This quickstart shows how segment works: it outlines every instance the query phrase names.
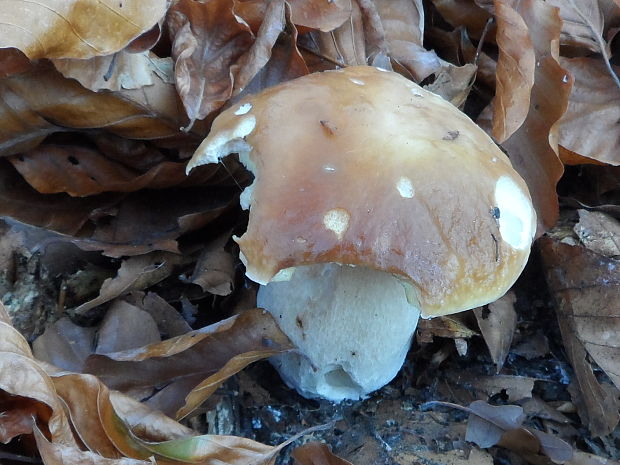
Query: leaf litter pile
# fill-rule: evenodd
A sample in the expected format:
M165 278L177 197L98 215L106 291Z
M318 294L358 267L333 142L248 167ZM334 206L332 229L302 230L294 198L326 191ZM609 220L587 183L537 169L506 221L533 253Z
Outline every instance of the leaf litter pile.
M0 300L0 463L5 464L260 464L267 463L330 464L615 464L620 459L619 408L620 394L620 78L620 1L614 0L154 0L9 2L0 13L0 216ZM538 216L538 238L525 273L505 297L471 312L421 322L406 363L397 379L366 400L339 404L302 398L285 386L264 358L294 348L268 313L255 308L256 288L245 276L232 235L243 233L248 219L239 206L239 194L252 180L234 157L185 173L185 165L219 113L247 95L308 73L365 64L394 70L457 105L493 137L528 184Z

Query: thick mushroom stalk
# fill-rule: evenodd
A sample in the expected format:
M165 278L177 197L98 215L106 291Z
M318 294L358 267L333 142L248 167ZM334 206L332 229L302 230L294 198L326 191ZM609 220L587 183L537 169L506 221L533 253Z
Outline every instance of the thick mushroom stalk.
M304 395L337 399L362 397L391 379L404 359L419 314L426 318L466 310L496 300L509 289L525 266L535 230L536 218L526 184L516 173L507 157L479 127L451 104L397 74L368 67L351 67L343 70L313 74L275 86L239 102L216 117L210 133L197 150L187 168L216 162L234 151L255 176L254 183L243 192L240 205L250 209L248 229L237 241L247 277L262 285L258 303L273 313L300 350L279 357L275 362L284 379Z
M306 397L321 397L335 401L360 398L388 383L399 371L409 349L419 316L419 310L407 301L405 289L400 281L388 273L371 269L330 263L297 267L288 281L273 282L261 287L258 294L258 305L270 310L280 327L297 347L299 351L274 357L273 362L288 385L293 387Z

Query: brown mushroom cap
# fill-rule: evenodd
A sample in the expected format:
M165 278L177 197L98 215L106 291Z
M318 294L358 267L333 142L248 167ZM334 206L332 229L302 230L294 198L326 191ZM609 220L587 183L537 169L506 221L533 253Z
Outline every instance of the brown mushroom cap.
M251 207L248 230L238 241L250 278L264 285L285 268L327 262L367 267L391 273L413 286L423 317L459 312L495 300L506 292L524 268L535 229L535 216L527 188L504 154L477 125L451 104L397 74L370 67L353 67L342 70L312 74L274 87L246 99L218 116L210 133L195 154L187 168L214 162L235 151L257 178L243 196Z

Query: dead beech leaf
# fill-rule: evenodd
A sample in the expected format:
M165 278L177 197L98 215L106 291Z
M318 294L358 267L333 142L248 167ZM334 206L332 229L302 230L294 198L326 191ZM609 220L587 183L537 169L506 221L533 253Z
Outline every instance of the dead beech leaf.
M493 362L496 366L496 373L500 372L502 368L509 351L517 323L517 315L514 306L516 299L514 292L509 291L508 293L496 301L488 305L488 309L478 308L473 311L475 315L483 337L488 348Z
M9 158L13 165L32 187L43 194L49 194L65 192L72 196L82 197L107 192L132 192L143 189L160 189L188 183L188 179L185 173L185 163L163 162L143 173L136 172L120 163L105 157L97 151L86 147L44 144L33 149ZM209 175L208 170L195 176L193 182L204 177L203 173Z
M289 32L288 46L290 55L295 56L303 63L300 52L297 48L297 30L292 22L290 8L284 0L274 0L269 2L265 10L261 25L257 32L256 39L252 46L231 67L231 73L234 77L234 87L232 95L236 97L243 93L252 92L256 92L279 82L264 83L264 87L257 88L253 80L263 71L270 71L266 67L271 60L277 40L285 29ZM295 78L308 73L305 65L300 66L290 59L284 62L285 71L278 71L282 78ZM278 58L277 50L274 59ZM274 66L272 61L270 68Z
M451 316L445 316L429 319L420 319L416 333L416 340L423 342L432 342L435 336L455 339L464 338L469 338L478 334L466 326L462 321L458 319L458 315Z
M618 325L620 295L619 260L604 257L581 246L570 246L548 238L542 238L540 244L548 284L557 304L558 319L563 340L569 359L575 371L578 388L582 397L584 409L579 411L582 420L595 436L607 435L614 429L620 419L614 397L605 391L594 375L586 354L605 371L617 388L620 384L618 361L620 357L620 343Z
M497 23L497 34L496 38L499 51L496 75L496 92L493 107L493 126L492 133L497 142L503 143L523 124L530 109L530 94L534 84L536 60L534 49L527 25L523 17L505 0L495 0L495 16Z
M182 260L181 256L175 254L164 252L152 252L152 253L129 258L122 262L116 277L106 279L102 286L98 297L81 305L74 309L75 314L83 314L95 307L110 301L122 295L135 290L142 290L155 284L164 279L172 273L174 266Z
M41 457L46 465L153 465L152 460L138 460L127 458L112 459L103 457L95 453L88 451L83 451L76 447L72 447L57 443L49 442L35 425L34 430L34 435L39 453Z
M424 31L424 10L421 0L375 0L375 5L384 30L386 45L388 49L388 56L392 60L394 69L404 68L414 81L420 82L432 74L438 73L443 67L442 62L434 51L426 50L423 45Z
M39 420L46 424L54 441L70 446L76 445L70 426L61 401L57 398L53 384L46 372L33 359L27 344L19 332L3 321L0 325L0 366L0 394L7 394L8 404L3 405L3 410L11 410L11 404L20 398L26 400L26 406L23 402L17 406L19 410L25 409L38 413ZM5 421L10 421L15 428L14 416L8 415ZM0 414L0 429L2 429L5 420ZM18 434L23 434L23 424L20 430L13 430ZM47 407L38 409L37 404ZM4 440L8 439L5 430Z
M559 8L561 17L563 21L561 39L561 44L579 48L583 48L592 52L599 52L603 51L609 56L608 44L604 44L604 51L600 47L604 31L604 17L599 0L579 0L575 1L569 0L548 0L551 5Z
M491 16L488 11L482 8L472 1L468 0L432 0L432 3L446 21L455 28L463 26L467 29L468 34L472 37L477 39L481 37L482 33L486 27L487 21ZM489 39L494 38L494 31L491 31Z
M483 448L491 447L499 443L503 434L507 431L514 430L520 428L525 418L522 407L512 405L494 406L482 401L475 401L470 404L468 409L473 415L469 417L465 440L473 442Z
M459 384L483 394L489 397L502 393L506 394L510 402L514 402L531 397L534 386L535 378L520 376L505 375L485 376L477 375L464 371L458 371L454 373L454 381Z
M154 26L165 14L168 6L166 0L153 0L146 3L138 0L125 0L121 2L114 0L41 0L37 2L30 2L23 0L9 3L0 13L0 48L14 47L20 50L32 60L43 58L89 58L95 56L108 55L122 49L134 39Z
M352 465L352 463L335 455L327 444L312 441L302 445L294 449L291 454L297 465Z
M85 89L76 81L67 79L48 65L40 64L28 72L9 76L0 80L0 155L12 155L35 147L48 135L70 129L81 130L100 128L123 137L139 139L161 139L181 136L187 140L195 140L195 136L183 135L179 129L187 120L178 104L178 97L174 85L168 84L156 77L153 85L131 90L107 93L98 93Z
M67 78L75 79L84 87L96 92L104 90L118 91L124 89L137 89L154 84L154 80L158 77L163 81L170 84L174 83L173 64L171 58L160 58L147 51L140 53L128 53L124 49L112 55L91 58L87 60L79 59L56 59L52 61L56 69Z
M168 338L184 334L191 331L191 327L179 312L175 308L154 292L150 292L146 293L135 291L130 294L125 296L123 300L149 313L152 317L157 325L159 331L163 338Z
M537 214L538 227L537 235L552 227L556 223L559 213L556 185L563 173L563 165L559 159L557 141L558 121L566 109L572 82L571 75L557 62L561 22L557 9L537 0L531 0L521 4L520 14L528 26L536 57L535 82L530 96L529 111L523 125L508 139L502 145L507 152L514 167L525 180L528 185Z
M213 375L207 383L211 386L223 382L226 378L253 361L258 359L259 355L270 356L276 351L280 352L291 348L289 340L279 329L270 314L259 309L254 309L210 326L155 344L132 350L102 355L91 355L86 364L86 371L96 375L111 388L121 390L168 385L158 393L163 396L167 391L175 392L174 404L167 407L175 409L168 413L173 413L182 406L183 398L202 381ZM188 386L183 383L183 379L191 376L195 380ZM234 358L239 357L226 366Z
M129 303L122 300L115 300L106 313L104 318L98 330L97 344L95 352L101 354L132 349L161 341L159 331L153 317L147 312Z
M585 247L592 251L602 255L608 258L620 258L620 222L611 216L603 212L591 212L587 210L578 210L580 220L573 229Z
M180 254L177 239L181 234L201 228L231 209L237 202L238 189L225 187L219 188L206 186L166 190L143 190L130 194L119 203L115 203L110 206L99 208L92 219L95 227L89 234L80 235L71 241L84 250L101 250L103 254L112 257L133 256L145 254L155 251L165 251ZM217 169L211 182L216 183L218 175L224 171Z
M201 252L190 280L191 282L200 286L203 291L222 296L229 295L233 290L233 286L235 274L234 265L234 257L228 252L224 248L230 237L230 233L228 232L209 244Z
M332 69L335 64L339 66L352 65L366 65L366 47L364 33L364 24L360 7L356 1L351 2L352 9L350 18L333 31L326 32L314 31L301 35L299 43L302 50L308 51L318 57L328 62L322 65L327 69ZM318 70L310 66L314 71Z
M562 58L561 63L573 76L575 81L568 102L568 107L560 122L560 128L559 142L562 149L599 161L613 165L620 165L620 129L617 123L620 118L620 90L613 81L601 60L592 58ZM617 73L620 67L615 67ZM595 135L589 138L588 134Z
M79 326L73 323L67 316L56 321L54 324L47 326L44 333L33 342L33 353L36 358L68 371L81 371L85 360L93 351L95 338L95 328L88 328Z
M333 30L340 26L350 18L353 1L347 0L319 1L313 0L296 0L291 2L292 20L294 24L313 29L317 29L323 32L328 32Z
M218 109L231 97L234 83L230 68L252 45L254 38L250 29L241 19L235 16L232 10L233 3L228 0L214 0L204 3L188 0L179 0L170 10L168 16L168 24L173 42L172 55L175 62L175 74L176 86L190 120L190 126L197 120L203 119L212 112Z

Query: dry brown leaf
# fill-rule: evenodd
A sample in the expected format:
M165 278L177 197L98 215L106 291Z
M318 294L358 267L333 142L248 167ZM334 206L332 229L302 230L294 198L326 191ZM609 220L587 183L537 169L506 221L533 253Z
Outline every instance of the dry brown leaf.
M132 349L155 343L160 342L161 338L156 324L152 316L147 312L129 303L122 300L115 300L107 311L103 320L98 330L97 345L95 353L102 354Z
M167 83L174 84L173 63L171 58L160 58L147 51L140 53L130 53L123 50L115 54L92 58L87 60L73 59L58 59L52 60L55 67L63 76L77 80L82 86L95 92L103 90L119 91L123 89L138 89L145 86L153 85L157 77Z
M305 0L295 0L291 2L292 20L294 24L313 29L317 29L323 32L328 32L333 30L340 26L350 18L353 1L347 0L333 0L327 1Z
M510 348L517 323L517 316L514 306L516 299L514 292L509 291L506 295L494 302L488 305L488 309L478 308L474 310L475 315L483 337L488 348L493 362L496 366L496 374L501 371Z
M432 0L432 3L444 19L455 28L465 26L469 35L476 39L480 38L487 25L487 21L491 16L489 12L477 5L474 1L466 0ZM494 37L494 30L488 37L491 39Z
M85 370L96 375L112 388L123 390L163 385L172 382L159 393L174 392L172 413L182 406L184 397L203 380L212 376L207 382L209 389L217 383L223 382L225 378L257 359L258 355L269 356L275 352L290 349L290 343L277 326L270 314L260 309L254 309L205 328L155 344L133 350L111 354L89 356ZM192 380L188 385L182 384L184 379L191 376ZM227 365L234 357L239 357L234 360Z
M497 22L497 34L496 38L499 51L496 74L496 91L493 106L493 126L492 133L497 142L502 143L508 139L524 122L530 109L530 94L534 84L536 61L534 48L527 25L524 19L516 10L511 7L511 2L504 0L495 0L495 18Z
M172 55L175 62L175 74L176 86L190 120L190 126L197 120L203 119L212 112L218 109L231 97L234 83L230 68L250 47L254 40L252 32L242 19L235 16L232 10L233 3L228 0L214 0L204 3L191 0L180 0L170 10L168 16L168 24L173 42Z
M34 434L39 454L46 465L154 465L153 461L149 460L138 460L127 458L112 459L103 457L95 453L88 451L83 451L75 447L49 442L35 425Z
M79 306L74 310L75 314L83 314L95 307L110 301L124 294L137 290L142 290L155 284L164 279L172 273L174 266L179 263L183 259L180 255L164 252L153 252L149 254L141 255L124 260L119 269L116 277L107 279L102 286L98 297Z
M168 84L156 77L152 86L112 93L98 93L87 90L75 81L66 79L51 67L42 64L25 73L12 75L0 80L0 155L12 155L35 147L49 134L66 131L70 129L83 130L100 128L123 137L139 139L161 139L181 136L180 127L187 121L178 104L178 98L174 85ZM183 136L186 140L195 141L196 136Z
M561 44L576 49L583 49L600 53L607 59L610 55L609 46L604 39L610 23L617 23L620 12L620 8L610 0L546 0L553 6L560 8L560 15L563 21L561 40Z
M620 118L620 89L615 85L602 60L591 58L561 58L561 64L574 76L574 84L569 98L568 107L560 122L560 137L559 142L562 148L589 158L613 165L620 165L620 128L617 123ZM620 71L620 67L615 66L616 73Z
M235 271L234 267L235 261L231 253L227 252L224 248L230 237L230 231L227 232L206 246L201 253L199 257L190 280L193 283L200 286L203 291L222 296L229 295L233 290Z
M87 58L115 53L123 48L136 38L153 27L165 15L168 5L166 0L156 0L145 2L138 0L125 0L121 2L114 0L40 0L36 2L22 0L8 3L0 13L0 48L14 47L20 50L32 60L43 58Z
M25 340L13 327L6 323L0 321L0 367L0 393L8 394L8 407L4 401L3 409L11 410L11 403L20 399L26 400L26 405L22 402L17 405L18 411L30 413L35 411L39 414L37 419L47 425L52 438L56 442L69 446L76 446L69 422L64 410L62 402L57 398L53 384L46 372L36 363L32 356ZM5 420L0 414L0 428L17 425L16 418L9 414ZM23 423L19 429L13 431L18 434L23 434ZM8 440L6 430L3 436L3 440ZM41 404L47 408L38 408L35 404ZM6 426L3 421L7 421Z
M291 454L292 458L295 460L295 464L302 465L353 465L348 461L337 456L332 452L330 447L326 444L318 442L309 442L294 449Z
M392 61L394 69L398 70L403 69L415 82L420 82L429 76L437 73L443 68L443 64L434 51L426 50L423 45L424 33L424 10L421 0L375 0L375 4L384 31L386 44L388 48L388 55Z
M33 149L9 158L13 165L32 187L43 194L49 194L65 192L76 197L89 196L105 192L132 192L144 189L161 189L179 185L194 184L209 177L214 169L208 169L188 178L185 174L185 163L163 162L143 173L137 172L121 163L104 157L99 151L77 145L71 146L63 145L43 144Z
M278 38L285 28L286 24L286 14L287 8L283 0L276 0L268 3L260 26L258 30L255 42L231 67L231 73L234 77L234 88L232 94L234 96L239 95L248 85L258 73L268 62L271 57L272 50Z
M556 223L559 213L556 185L563 172L563 166L558 157L557 132L557 122L566 109L572 81L569 73L558 64L557 57L561 21L556 9L539 0L529 0L521 4L520 14L527 24L536 56L535 81L530 98L529 112L523 125L507 140L502 144L515 168L527 182L537 214L539 235Z
M149 313L154 319L163 338L169 338L184 334L191 331L191 327L179 312L175 308L154 292L146 293L135 291L124 297L123 300Z
M602 368L616 386L620 385L618 361L620 360L620 343L618 325L620 294L620 275L617 270L620 265L618 260L607 258L590 251L584 247L567 245L548 238L543 238L540 243L548 284L557 303L558 319L565 347L570 361L575 371L576 379L585 409L579 412L584 423L588 425L592 434L599 436L609 434L620 420L614 398L599 384L587 359L586 353Z
M581 241L589 250L610 258L620 258L620 222L613 217L603 212L591 212L587 210L579 209L579 222L575 225L574 230Z
M334 64L339 66L354 65L366 65L366 48L364 34L364 25L362 17L362 13L356 1L351 1L352 9L350 18L344 23L333 31L328 32L312 31L300 37L300 47L324 59L327 63L321 65L327 69L333 68ZM316 67L312 67L313 71L323 69Z
M33 350L34 356L38 359L49 363L67 371L81 371L85 360L93 352L95 337L95 328L88 328L79 326L73 323L67 316L58 320L53 324L47 326L44 333L33 342Z
M419 320L416 332L416 340L423 342L432 342L435 336L455 339L460 338L469 338L478 334L469 328L456 316L444 316L436 318Z

